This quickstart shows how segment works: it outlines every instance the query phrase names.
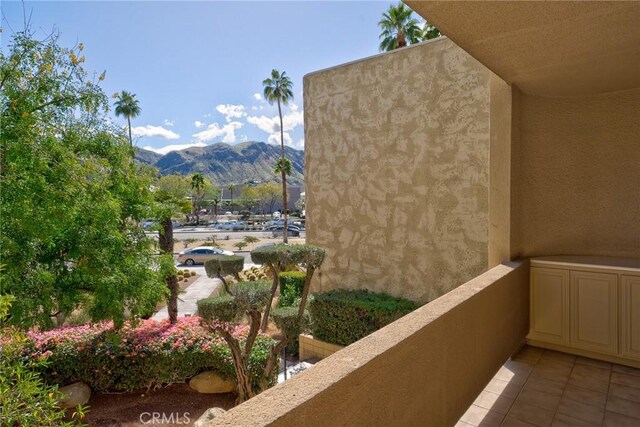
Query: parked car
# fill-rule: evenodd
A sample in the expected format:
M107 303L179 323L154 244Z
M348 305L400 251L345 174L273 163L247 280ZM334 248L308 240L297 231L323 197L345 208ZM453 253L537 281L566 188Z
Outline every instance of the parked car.
M280 225L281 226L275 226L269 227L265 230L272 232L272 236L275 237L279 237L283 236L284 232L284 226ZM300 235L300 231L301 231L299 227L292 225L290 225L286 228L288 229L287 236L294 237L299 237Z
M222 230L232 230L235 225L238 222L234 220L230 220L232 221L221 222L217 224L216 228Z
M216 255L234 255L234 252L230 251L223 250L215 247L205 246L187 249L179 253L178 258L178 262L191 266L195 264L203 264L207 260L211 258Z

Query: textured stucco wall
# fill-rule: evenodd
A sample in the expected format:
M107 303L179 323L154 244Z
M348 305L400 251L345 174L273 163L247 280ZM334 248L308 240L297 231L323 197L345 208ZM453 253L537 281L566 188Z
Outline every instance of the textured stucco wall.
M552 98L531 96L514 89L513 116L516 132L511 145L512 167L511 256L559 255L596 255L640 258L640 88L597 95L565 98Z
M373 289L421 301L429 301L476 276L487 268L489 117L489 71L449 40L443 39L307 75L304 80L307 242L325 247L329 253L312 289L317 292L341 287Z

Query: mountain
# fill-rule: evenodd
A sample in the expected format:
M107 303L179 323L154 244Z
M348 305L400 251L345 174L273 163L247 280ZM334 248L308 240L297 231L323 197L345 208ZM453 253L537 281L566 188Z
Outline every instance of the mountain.
M135 160L157 167L162 175L173 174L189 175L198 172L209 177L213 182L218 184L247 182L251 180L268 181L277 181L278 179L274 172L276 161L280 156L280 146L251 141L233 145L222 143L217 143L202 147L194 147L182 150L170 152L164 155L138 148ZM286 158L292 162L292 175L288 177L287 182L294 184L302 184L304 167L304 155L303 151L285 147Z

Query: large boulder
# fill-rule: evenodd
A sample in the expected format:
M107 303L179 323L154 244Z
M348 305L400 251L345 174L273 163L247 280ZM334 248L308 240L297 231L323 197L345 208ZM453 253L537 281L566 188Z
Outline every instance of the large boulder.
M75 408L79 404L83 405L87 403L91 396L91 391L90 387L86 384L82 382L77 382L70 385L63 387L59 388L59 390L64 396L58 401L58 405L64 408Z
M221 408L215 407L207 410L202 416L197 419L193 425L193 427L204 427L210 422L214 419L226 413L226 410Z
M234 381L223 379L216 373L212 371L205 371L194 376L189 382L189 386L200 393L226 393L233 392L236 386Z

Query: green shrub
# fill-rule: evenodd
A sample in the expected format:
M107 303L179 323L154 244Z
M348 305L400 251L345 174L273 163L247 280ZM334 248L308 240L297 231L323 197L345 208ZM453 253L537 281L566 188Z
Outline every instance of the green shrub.
M407 314L420 306L416 303L405 299L393 297L387 294L370 292L366 290L355 290L340 289L316 294L309 304L309 311L311 319L311 330L314 337L327 342L342 345L348 345L364 337Z
M237 320L241 314L238 305L233 296L225 294L207 298L197 301L198 315L207 320L217 320L225 322L233 322Z
M23 353L25 343L27 339L21 331L9 327L0 329L0 426L73 426L74 422L64 422L65 410L58 406L57 402L62 396L56 386L48 385L43 382L39 371L45 368L47 363L47 355L37 355L33 357L26 357ZM5 320L13 298L8 295L0 295L0 326ZM79 413L85 411L81 406ZM3 270L0 264L0 272Z
M184 278L184 276L182 275L178 275L177 278L178 281L182 281Z
M289 307L277 307L271 312L271 316L276 326L287 336L287 352L292 355L298 355L298 350L299 334L303 332L307 329L309 322L309 317L306 311L299 325L298 322L298 306L291 306Z
M306 272L291 271L293 272L283 272L279 274L280 295L279 306L284 307L291 307L297 299L301 298L304 286L306 276Z
M205 261L204 265L207 276L211 278L228 275L236 275L242 271L244 267L244 257L236 255L231 256L221 255L215 255L212 259Z
M111 323L103 323L61 328L43 332L29 332L28 339L23 348L24 357L47 358L47 366L41 369L41 373L48 383L64 385L77 381L86 382L94 391L115 390L132 390L151 387L158 387L164 384L181 382L203 370L213 370L222 377L231 379L235 377L231 351L224 341L200 325L200 317L179 318L177 323L172 325L166 321L160 322L149 320L140 322L136 328L126 324L122 329L114 330ZM258 335L249 365L253 383L257 385L264 378L260 368L265 366L270 347L274 341L265 335ZM237 335L242 337L246 331L239 329Z
M197 275L198 274L194 271L192 271L190 275L192 276L190 277L193 277Z
M247 281L245 282L238 282L233 287L233 295L235 296L235 300L241 310L245 311L250 308L257 309L261 311L265 306L269 300L270 296L270 289L271 285L265 281Z

